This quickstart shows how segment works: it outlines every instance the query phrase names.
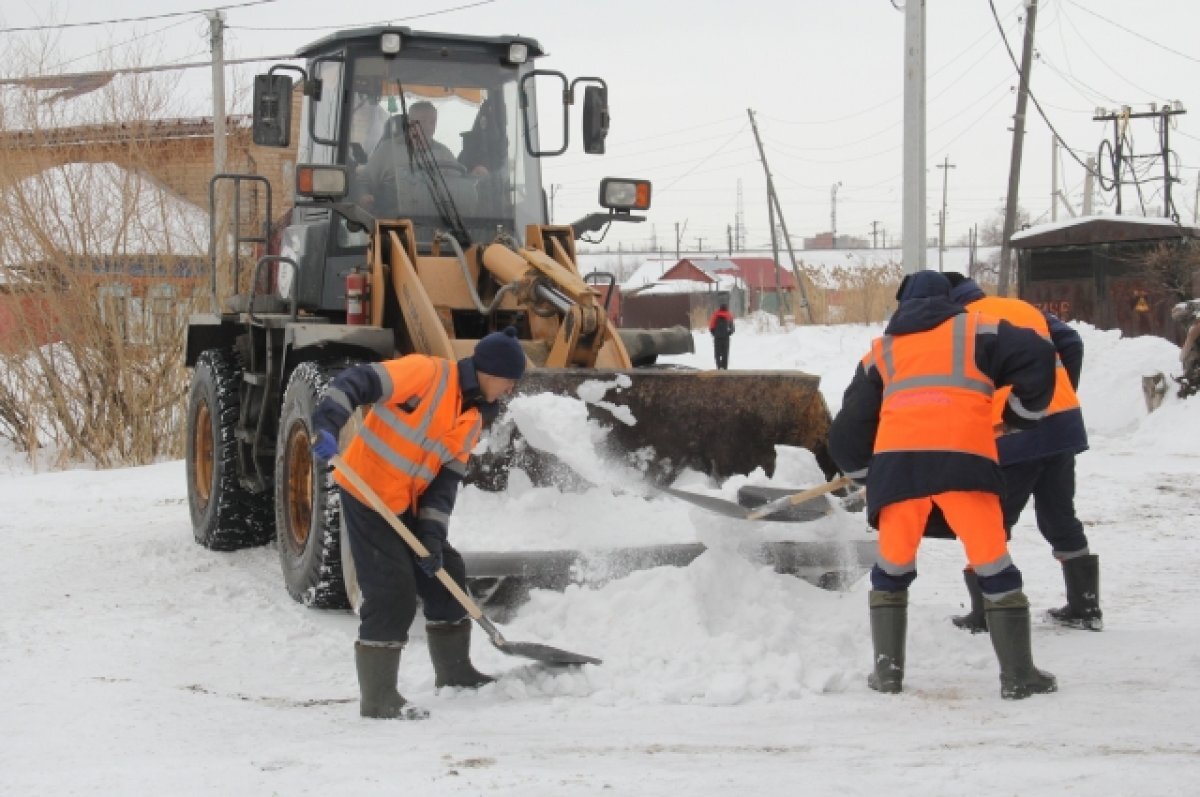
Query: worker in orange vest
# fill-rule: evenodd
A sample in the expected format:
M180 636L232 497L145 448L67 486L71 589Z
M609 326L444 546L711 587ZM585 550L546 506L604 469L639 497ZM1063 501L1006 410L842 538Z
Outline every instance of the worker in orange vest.
M714 352L717 369L728 370L728 365L730 342L730 338L735 331L734 319L728 308L728 304L722 303L710 318L708 328L713 338Z
M408 703L397 690L398 663L421 597L436 687L476 688L495 680L475 669L469 658L471 624L465 610L434 575L442 567L459 586L466 587L465 561L448 541L448 524L472 450L478 442L482 426L499 412L498 400L510 393L525 371L526 357L513 326L482 338L472 356L456 361L417 354L345 369L332 381L313 415L314 453L323 462L338 454L338 433L358 406L369 407L362 426L345 451L344 460L420 540L430 555L420 559L340 472L335 472L352 555L362 595L358 639L355 645L361 716L388 719L422 719L429 713Z
M1032 429L999 436L997 447L1006 485L1002 501L1006 529L1009 534L1032 496L1037 525L1062 567L1068 604L1046 612L1052 622L1069 627L1100 631L1103 625L1099 599L1099 557L1090 551L1088 539L1075 510L1075 457L1089 447L1077 390L1082 369L1084 348L1080 335L1061 320L1020 299L987 296L972 279L950 271L946 275L952 285L951 298L971 311L983 312L1035 331L1056 348L1057 360L1055 392L1045 418ZM963 572L972 604L969 614L954 618L955 625L975 633L987 631L976 576L969 568ZM993 415L997 422L1005 394L998 391Z
M1021 429L1041 419L1054 391L1054 348L1031 331L981 314L969 313L949 299L950 282L938 272L922 271L905 277L897 294L898 310L859 364L829 431L829 450L841 471L866 486L868 520L879 530L878 555L871 572L870 615L875 664L867 685L883 693L902 692L905 661L908 590L916 575L916 554L930 515L937 508L962 543L982 590L991 638L1000 666L1001 697L1012 700L1057 690L1055 677L1037 668L1032 661L1029 606L1020 572L1008 553L1000 501L1003 487L991 417L995 387L1012 386L1003 421Z

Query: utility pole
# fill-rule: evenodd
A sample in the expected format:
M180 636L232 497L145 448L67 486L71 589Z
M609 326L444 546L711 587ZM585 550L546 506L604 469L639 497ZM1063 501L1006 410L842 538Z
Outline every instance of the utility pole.
M1027 14L1020 70L1020 78L1016 112L1014 118L1014 131L1004 223L1002 235L999 270L998 295L1007 296L1010 276L1011 237L1014 231L1017 211L1026 109L1028 96L1037 7L1037 0L1027 0Z
M1096 160L1094 156L1088 156L1086 163L1087 169L1084 180L1082 215L1086 217L1093 215L1094 191L1094 186L1096 170Z
M210 40L212 67L213 138L213 175L226 173L227 150L224 81L224 57L223 34L225 17L223 11L214 9L205 13L210 25ZM226 183L218 183L214 198L213 218L210 223L216 232L214 240L216 247L214 266L219 280L225 274L228 290L235 293L241 289L235 283L237 253L233 252L229 244L229 206ZM232 223L237 224L241 220L235 219Z
M682 231L679 223L675 221L675 255L677 260L681 259L681 237L684 230L686 230L686 220L685 220Z
M1058 184L1059 175L1058 166L1058 138L1052 132L1051 137L1052 148L1051 157L1052 174L1050 204L1051 202L1051 222L1057 221Z
M1177 100L1175 103L1167 102L1160 108L1151 103L1151 111L1134 113L1126 106L1119 110L1106 113L1098 113L1092 117L1094 121L1114 121L1114 157L1116 164L1113 180L1117 194L1116 213L1121 215L1120 169L1124 159L1123 146L1125 138L1124 129L1132 119L1154 117L1159 119L1160 156L1163 163L1163 197L1163 216L1178 221L1171 196L1171 185L1178 180L1172 176L1170 170L1169 128L1171 116L1187 113ZM1134 158L1132 152L1128 158Z
M774 220L774 214L778 210L780 223L792 265L793 276L800 294L808 322L812 323L812 312L805 286L800 274L792 246L791 237L787 229L775 189L752 108L747 110L754 136L766 177L768 196L768 204L772 235L773 259L777 291L777 296L779 291L778 252ZM782 322L782 302L779 302L779 320Z
M733 238L732 225L727 225L727 243L728 253L731 258L733 255Z
M696 237L697 245L697 252L702 252L703 248L703 237Z
M945 156L943 164L939 164L938 168L943 170L943 187L942 206L939 223L939 239L938 268L939 272L943 272L943 254L945 250L947 201L947 186L949 169L956 168L955 164L949 164L948 155Z
M831 249L837 249L837 216L836 212L837 192L842 183L840 181L831 185Z
M880 222L876 220L871 221L872 234L872 249L878 248L878 229Z
M903 166L903 269L907 275L924 269L926 262L926 64L925 41L925 0L907 0L904 4L905 22Z
M225 15L220 9L205 12L210 24L210 40L212 59L212 83L214 147L214 174L224 173L226 165L226 127L224 81L224 59L223 36Z

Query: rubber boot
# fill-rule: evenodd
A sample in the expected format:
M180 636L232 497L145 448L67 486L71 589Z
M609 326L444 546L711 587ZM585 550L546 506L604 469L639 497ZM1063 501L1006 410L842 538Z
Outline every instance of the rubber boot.
M1063 626L1100 632L1103 628L1102 612L1099 605L1099 568L1097 555L1087 555L1064 560L1062 564L1068 604L1060 609L1050 609L1047 613L1052 621Z
M869 594L870 619L874 657L874 671L868 675L868 686L872 689L884 693L900 693L902 689L905 659L908 591L886 592L873 590Z
M477 688L494 681L493 677L479 672L472 665L469 654L471 629L471 621L467 618L454 623L428 623L426 627L430 655L435 673L435 687Z
M381 719L426 719L429 715L428 711L410 704L397 691L398 668L402 649L400 646L390 647L363 644L359 642L355 646L356 667L360 689L360 713L362 717Z
M1006 596L995 602L986 600L986 618L992 642L1000 667L1001 698L1011 700L1023 699L1035 694L1057 692L1057 682L1054 675L1040 670L1032 663L1030 614L1027 597L1020 590Z
M957 627L973 634L988 632L985 616L983 595L975 571L968 569L963 571L963 575L970 599L970 611L964 615L952 617L952 623Z

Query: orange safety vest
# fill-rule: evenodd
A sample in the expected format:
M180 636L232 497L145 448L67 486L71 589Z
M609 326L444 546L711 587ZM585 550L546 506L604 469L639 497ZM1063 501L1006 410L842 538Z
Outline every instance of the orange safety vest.
M397 515L417 506L418 499L443 467L450 467L464 474L470 453L478 441L482 426L482 415L477 408L462 409L457 364L444 359L416 354L369 366L375 369L383 386L383 397L371 407L361 428L347 448L344 459ZM362 501L366 500L340 472L335 472L336 481Z
M989 296L973 301L967 306L972 310L1006 320L1018 327L1032 329L1048 342L1052 342L1049 326L1043 313L1028 302L1010 298ZM1055 358L1056 364L1055 386L1052 399L1044 417L1069 410L1080 408L1080 404L1065 367L1056 352ZM1003 424L1002 414L1011 392L1011 387L1005 386L997 389L994 401L992 418L994 426L998 428Z
M927 331L897 336L885 335L872 341L872 349L863 359L864 368L876 367L883 381L883 398L873 452L950 451L973 454L998 462L998 455L990 418L995 383L975 363L976 333L996 327L996 320L976 313L960 313Z

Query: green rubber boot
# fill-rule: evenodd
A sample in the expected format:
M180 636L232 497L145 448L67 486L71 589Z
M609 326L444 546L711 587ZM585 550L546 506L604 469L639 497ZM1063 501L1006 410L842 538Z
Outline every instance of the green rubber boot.
M428 718L429 711L410 704L397 690L398 670L402 646L381 646L358 642L355 646L356 667L360 689L360 715L367 718L416 720Z
M963 575L970 599L970 609L968 614L952 617L952 622L955 626L974 634L987 632L983 595L975 571L967 569L963 571Z
M435 672L435 687L478 688L488 683L494 682L494 678L476 670L470 660L469 650L470 646L471 622L468 618L453 623L431 622L426 626L430 656Z
M1035 694L1043 694L1057 691L1057 682L1054 675L1040 670L1033 664L1031 649L1030 612L1027 598L1020 590L1005 596L997 601L986 600L986 617L992 642L1000 667L1001 698L1011 700L1023 699Z
M1048 610L1047 614L1052 621L1063 626L1100 632L1103 628L1103 616L1099 604L1099 568L1097 555L1085 555L1064 560L1062 564L1068 604L1061 608Z
M905 658L908 591L886 592L872 590L869 594L870 618L874 658L874 670L868 676L868 687L879 692L891 694L902 692Z

